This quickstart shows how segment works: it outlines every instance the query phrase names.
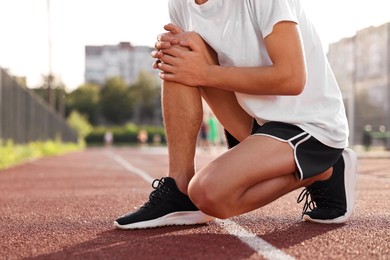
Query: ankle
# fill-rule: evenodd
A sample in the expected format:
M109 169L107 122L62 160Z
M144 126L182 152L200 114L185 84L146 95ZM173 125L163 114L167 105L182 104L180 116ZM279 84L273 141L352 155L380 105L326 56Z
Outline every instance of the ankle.
M169 174L169 177L173 178L175 180L177 188L179 189L179 191L186 195L188 195L188 186L190 181L191 180L186 177L188 176L174 175Z

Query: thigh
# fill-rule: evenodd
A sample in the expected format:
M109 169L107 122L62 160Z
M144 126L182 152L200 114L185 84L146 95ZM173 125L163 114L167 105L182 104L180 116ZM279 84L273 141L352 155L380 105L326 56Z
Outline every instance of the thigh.
M195 174L190 186L196 190L208 193L216 200L235 200L241 196L244 192L255 185L264 181L273 179L285 175L292 175L296 170L296 166L292 147L287 143L268 136L255 135L247 138L234 148L226 152L211 162Z
M223 126L226 129L239 141L242 141L250 135L252 126L253 119L239 104L234 93L235 92L231 92L219 89L213 88L202 87L201 90L202 97L203 97L219 121Z
M268 122L260 126L254 127L252 134L270 136L288 143L294 150L294 156L297 167L296 177L301 180L315 176L329 169L337 162L341 155L343 150L325 145L313 136L299 127L291 124L280 122Z

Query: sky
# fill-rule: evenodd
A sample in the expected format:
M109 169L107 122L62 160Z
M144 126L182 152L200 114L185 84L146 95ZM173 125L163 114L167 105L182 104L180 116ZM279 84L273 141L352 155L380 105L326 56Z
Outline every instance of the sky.
M65 85L68 91L75 89L84 82L85 50L85 45L115 45L124 40L136 45L154 46L157 34L163 33L163 25L169 22L169 18L167 4L169 0L22 0L0 0L0 67L8 69L13 76L26 76L28 87L38 87L41 83L42 75L48 74L49 70L48 3L50 3L51 25L51 63L52 71ZM371 26L377 26L390 21L390 0L301 0L305 10L319 32L325 48L331 43L336 42L345 37L351 37L359 30Z

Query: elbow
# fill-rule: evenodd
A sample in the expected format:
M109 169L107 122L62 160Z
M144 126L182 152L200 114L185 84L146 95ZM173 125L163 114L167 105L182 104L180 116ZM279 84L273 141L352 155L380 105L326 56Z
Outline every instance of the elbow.
M285 91L285 95L289 95L294 96L300 95L303 91L305 87L307 78L306 73L306 71L300 71L292 70L291 72L286 75L285 75L283 84Z
M291 88L292 89L291 94L292 95L300 95L303 91L305 87L306 83L306 75L302 76L296 76L294 80L293 81Z

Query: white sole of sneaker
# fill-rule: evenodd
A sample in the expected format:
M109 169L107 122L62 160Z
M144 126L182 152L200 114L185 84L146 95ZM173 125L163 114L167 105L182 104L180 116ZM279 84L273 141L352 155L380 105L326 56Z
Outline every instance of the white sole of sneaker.
M327 224L338 224L345 223L351 216L354 207L355 199L356 178L357 174L357 157L355 152L349 148L345 148L342 154L344 159L345 167L344 175L345 187L347 207L346 213L342 216L333 219L327 220L313 219L306 215L303 216L304 221Z
M177 212L171 213L159 218L147 221L139 222L126 225L120 225L118 222L114 221L114 227L121 229L143 229L159 227L165 226L186 225L191 225L204 224L209 222L215 219L215 218L205 214L200 211L186 211L184 212Z

